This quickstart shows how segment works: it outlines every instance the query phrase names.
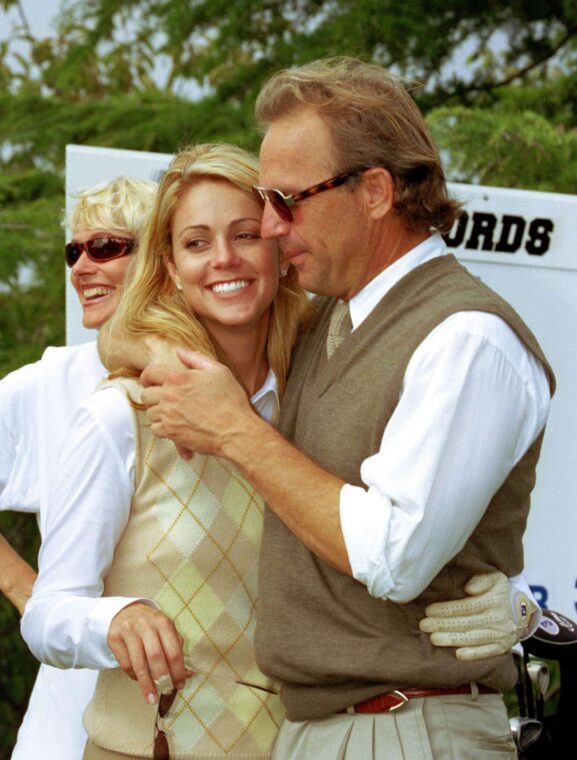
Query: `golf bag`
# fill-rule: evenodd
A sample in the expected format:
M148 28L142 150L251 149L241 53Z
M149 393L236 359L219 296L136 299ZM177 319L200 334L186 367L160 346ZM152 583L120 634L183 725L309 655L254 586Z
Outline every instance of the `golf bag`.
M511 728L521 760L546 760L550 758L563 757L566 748L572 746L570 730L575 719L575 697L577 682L577 624L560 613L543 609L543 617L537 630L530 638L522 642L523 654L515 653L519 671L519 678L516 689L520 715L511 719ZM560 689L556 712L550 716L544 717L544 704L549 682L549 666L540 660L530 659L528 655L545 660L558 661L560 670Z

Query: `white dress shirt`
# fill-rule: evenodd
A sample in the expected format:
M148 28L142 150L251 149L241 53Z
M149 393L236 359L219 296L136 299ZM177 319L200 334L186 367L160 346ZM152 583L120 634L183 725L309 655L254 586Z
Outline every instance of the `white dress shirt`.
M384 431L379 452L363 461L360 474L366 488L345 484L340 493L340 519L353 576L367 586L370 595L403 603L419 595L449 560L463 548L496 491L544 427L550 406L550 392L545 370L507 324L495 315L472 311L453 314L436 327L416 349L406 368L399 402ZM412 269L447 251L441 236L435 234L375 277L349 304L354 330L362 323L392 286Z
M107 386L80 405L72 421L69 436L63 449L52 495L53 504L39 558L39 576L22 620L22 634L37 659L61 667L105 669L119 666L107 643L108 630L113 617L124 607L139 599L123 597L102 597L104 579L113 561L115 548L129 519L131 501L134 490L135 446L132 410L124 393L117 388ZM251 398L251 402L264 419L275 420L278 410L277 385L275 375L270 371L262 388Z
M92 392L105 373L96 349L96 342L76 346L48 348L40 361L25 366L11 373L0 381L0 509L36 513L42 536L49 511L48 493L55 470L59 451L65 439L72 414L77 405ZM41 664L12 755L12 760L29 760L36 757L45 760L81 760L87 736L82 724L82 713L94 690L96 674L90 671L64 671Z

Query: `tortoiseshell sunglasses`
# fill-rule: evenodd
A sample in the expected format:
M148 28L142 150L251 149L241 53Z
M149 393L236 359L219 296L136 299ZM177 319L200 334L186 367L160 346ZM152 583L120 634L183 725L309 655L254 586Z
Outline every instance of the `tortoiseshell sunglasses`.
M345 172L310 187L294 195L285 195L280 189L271 189L258 186L253 186L254 190L262 201L266 202L268 200L275 211L283 221L289 222L293 222L293 207L298 203L308 198L331 189L341 186L351 178L359 175L365 172L369 167Z

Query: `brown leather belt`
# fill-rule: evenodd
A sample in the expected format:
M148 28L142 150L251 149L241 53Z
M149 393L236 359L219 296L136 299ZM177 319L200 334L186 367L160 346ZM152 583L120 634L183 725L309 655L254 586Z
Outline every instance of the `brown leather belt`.
M477 689L479 694L497 694L495 690L482 685L472 686L468 684L460 687L444 688L409 688L402 690L397 690L382 694L356 704L351 707L341 710L340 713L379 713L397 710L412 699L439 696L467 694L474 694Z

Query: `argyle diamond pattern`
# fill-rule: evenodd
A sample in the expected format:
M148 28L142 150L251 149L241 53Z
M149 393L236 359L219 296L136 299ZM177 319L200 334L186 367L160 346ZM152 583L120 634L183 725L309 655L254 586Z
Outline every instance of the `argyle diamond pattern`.
M195 672L163 721L171 747L171 756L217 757L222 756L247 757L268 756L283 717L283 710L278 695L265 691L275 687L258 669L255 662L253 645L256 616L258 561L264 506L261 498L227 460L195 454L189 462L174 456L173 443L152 439L144 455L144 476L153 516L159 525L158 540L147 553L147 562L158 578L159 590L154 599L174 621L185 640L185 652Z

